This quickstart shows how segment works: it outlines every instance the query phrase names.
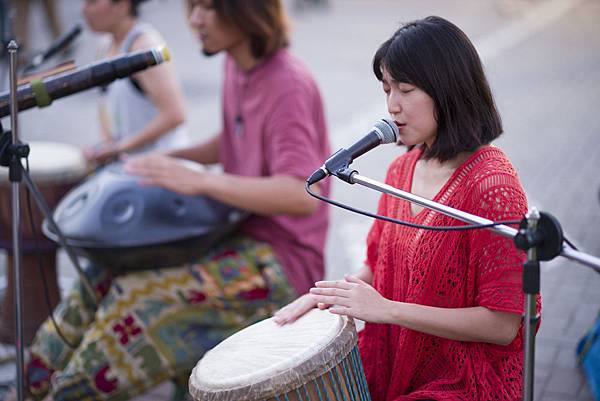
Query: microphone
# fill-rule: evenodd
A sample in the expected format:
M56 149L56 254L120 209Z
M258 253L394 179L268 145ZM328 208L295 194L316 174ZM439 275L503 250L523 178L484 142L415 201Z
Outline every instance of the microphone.
M82 27L80 23L78 23L66 33L60 37L49 46L44 52L37 55L33 58L32 62L23 69L23 72L26 73L36 68L53 56L67 47L80 35L82 31Z
M353 160L381 144L396 143L399 136L399 129L393 120L384 118L379 120L373 127L370 132L347 149L342 148L329 157L322 166L311 175L307 180L307 184L311 185L321 180L330 174L336 175L341 170L346 169Z
M102 61L83 67L71 72L67 72L42 79L36 79L26 84L20 86L17 90L17 106L19 111L36 107L45 107L50 105L53 100L68 96L88 89L93 87L106 85L114 81L163 62L170 60L170 53L166 47L162 46L151 49L135 52ZM0 118L10 115L10 95L8 91L0 93Z

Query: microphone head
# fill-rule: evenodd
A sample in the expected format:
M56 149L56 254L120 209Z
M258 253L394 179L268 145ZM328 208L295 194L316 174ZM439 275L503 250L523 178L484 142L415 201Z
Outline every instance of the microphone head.
M396 143L399 137L399 131L398 127L393 120L387 118L383 118L375 123L374 128L380 135L381 140L381 144Z

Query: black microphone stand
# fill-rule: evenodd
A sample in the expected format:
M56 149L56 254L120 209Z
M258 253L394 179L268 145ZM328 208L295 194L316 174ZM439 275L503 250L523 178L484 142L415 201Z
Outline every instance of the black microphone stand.
M78 23L67 32L52 42L46 50L34 56L30 62L22 68L22 74L30 74L48 60L60 52L70 47L73 42L82 32L82 23Z
M9 70L10 83L11 121L12 143L1 136L10 134L4 133L0 126L0 142L3 152L0 156L0 161L3 165L7 162L9 169L9 181L11 185L12 231L13 263L15 286L15 309L16 322L15 329L17 373L17 396L19 401L23 401L23 393L24 385L23 380L24 354L22 320L22 299L21 260L20 215L20 198L19 188L22 177L22 168L20 168L20 158L28 154L28 147L19 146L18 139L18 127L16 90L17 84L17 59L18 45L14 40L7 46L9 57L10 72Z
M600 258L592 256L563 245L563 236L560 224L554 217L546 213L541 213L535 208L531 208L520 224L519 230L503 225L492 226L486 228L499 234L513 239L517 247L527 251L527 259L524 264L523 275L523 290L526 296L524 323L524 342L523 401L533 401L535 346L535 333L539 317L536 310L536 297L540 289L540 261L548 261L559 255L588 266L600 272ZM490 220L464 212L362 176L355 170L348 168L349 162L331 174L350 184L359 184L366 187L422 206L470 224L487 225L495 223Z
M90 295L92 302L96 303L97 298L91 284L85 275L73 250L67 246L65 238L52 217L51 212L41 193L21 163L21 159L29 156L29 145L21 143L19 139L17 93L17 59L18 45L13 39L7 47L9 55L10 67L10 85L11 131L4 131L0 121L0 166L9 167L9 179L11 186L12 230L13 263L15 286L15 315L17 376L17 397L19 401L23 401L24 380L23 376L24 370L24 348L22 316L23 309L22 304L21 251L20 224L20 183L24 179L26 185L50 226L57 234L60 244L66 251L77 271L84 287Z

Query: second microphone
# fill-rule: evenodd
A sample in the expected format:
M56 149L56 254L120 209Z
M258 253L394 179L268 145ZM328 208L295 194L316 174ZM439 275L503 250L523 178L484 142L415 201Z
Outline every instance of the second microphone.
M68 72L46 78L42 80L35 80L27 84L19 86L17 90L17 105L19 111L37 107L45 107L50 105L53 100L68 96L97 86L107 85L117 79L123 78L152 66L170 60L170 55L166 47L158 47L153 49L135 52L82 67L72 72ZM10 97L8 91L0 94L0 118L10 115Z

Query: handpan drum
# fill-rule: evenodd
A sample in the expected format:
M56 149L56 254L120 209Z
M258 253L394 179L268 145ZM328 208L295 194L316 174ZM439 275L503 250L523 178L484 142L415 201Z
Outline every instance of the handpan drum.
M357 345L356 329L352 320L317 309L313 309L293 324L279 326L270 318L248 327L231 336L206 353L193 370L189 382L190 393L195 401L284 400L290 401L319 400L370 400L369 394Z
M183 195L160 187L140 185L140 178L124 172L122 163L118 162L107 166L91 176L67 194L55 208L53 216L68 245L93 262L112 269L117 272L176 266L190 261L206 252L209 248L235 230L240 222L246 217L246 213L207 197ZM45 221L44 232L49 238L58 241L57 235ZM194 168L202 168L199 164L181 161Z

